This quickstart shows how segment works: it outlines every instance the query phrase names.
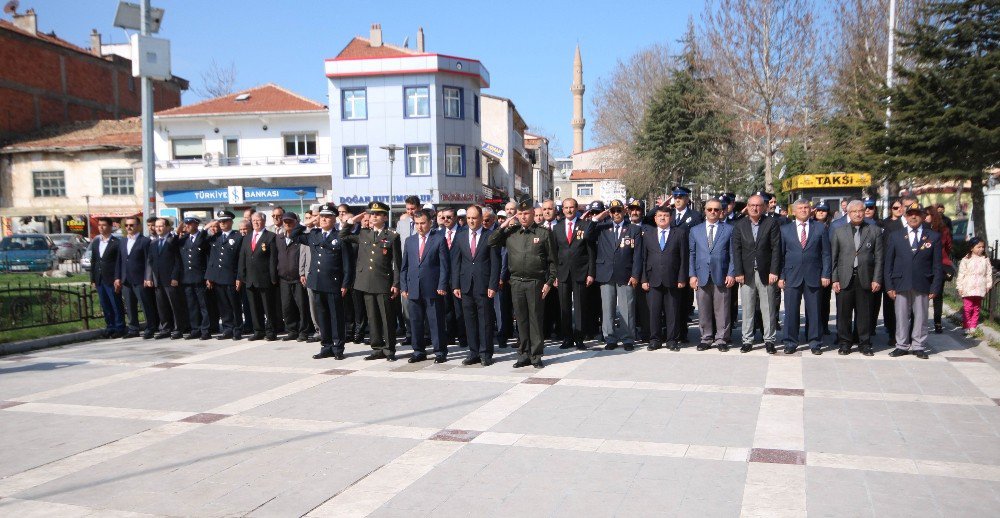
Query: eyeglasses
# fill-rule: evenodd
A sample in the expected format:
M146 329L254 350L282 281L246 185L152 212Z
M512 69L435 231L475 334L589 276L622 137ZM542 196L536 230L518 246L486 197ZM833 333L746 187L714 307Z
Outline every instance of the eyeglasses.
M893 210L900 210L901 208L902 207L898 205L894 205L890 208Z
M708 212L721 212L721 209L719 208L705 208L705 211Z
M455 216L447 215L442 215L441 218L444 219L453 219L454 217Z
M133 227L136 225L134 224L125 223L124 226L127 227Z

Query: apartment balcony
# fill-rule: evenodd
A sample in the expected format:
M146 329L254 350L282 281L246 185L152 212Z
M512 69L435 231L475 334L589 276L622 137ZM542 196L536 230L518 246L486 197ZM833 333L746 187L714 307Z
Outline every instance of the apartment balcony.
M216 153L207 153L202 159L184 159L156 161L155 177L157 182L165 182L208 181L214 184L222 180L253 179L261 179L267 182L280 178L319 176L329 177L332 173L330 155L268 156L245 156L229 157Z

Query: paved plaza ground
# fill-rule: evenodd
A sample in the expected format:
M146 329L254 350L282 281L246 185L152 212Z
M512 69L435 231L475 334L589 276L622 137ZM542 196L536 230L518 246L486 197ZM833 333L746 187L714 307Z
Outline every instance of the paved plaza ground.
M410 348L401 348L401 362L363 361L367 348L351 345L346 361L310 359L318 345L293 342L103 340L0 359L0 516L422 516L658 516L995 516L1000 513L1000 376L996 353L951 331L929 337L935 353L929 359L889 358L883 345L874 356L825 354L766 355L761 345L751 353L685 350L631 351L565 351L549 346L546 369L514 369L511 349L499 350L493 366L461 366L464 351L454 347L450 363L405 363Z

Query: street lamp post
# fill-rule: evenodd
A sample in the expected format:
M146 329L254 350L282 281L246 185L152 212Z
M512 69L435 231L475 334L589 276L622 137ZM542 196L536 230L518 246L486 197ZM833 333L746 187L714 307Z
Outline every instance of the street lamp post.
M85 229L84 227L85 233L85 237L90 240L90 220L91 218L89 201L91 196L89 195L84 195L86 203L86 209L87 215L86 213Z
M385 146L380 146L381 149L388 151L388 156L390 164L389 187L389 207L388 222L389 228L391 228L392 222L393 187L393 168L395 157L395 152L403 149L403 148L394 144L390 144Z
M308 193L304 190L300 189L300 190L295 191L295 193L300 199L300 217L304 217L304 196Z

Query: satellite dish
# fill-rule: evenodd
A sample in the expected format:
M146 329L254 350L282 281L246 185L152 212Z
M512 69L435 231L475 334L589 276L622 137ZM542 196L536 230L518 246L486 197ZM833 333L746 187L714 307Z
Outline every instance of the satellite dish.
M19 0L9 0L5 5L3 9L4 13L11 15L15 15L16 11L19 6Z
M408 42L409 40L408 35L404 40L403 45L401 45L405 48L408 48Z

